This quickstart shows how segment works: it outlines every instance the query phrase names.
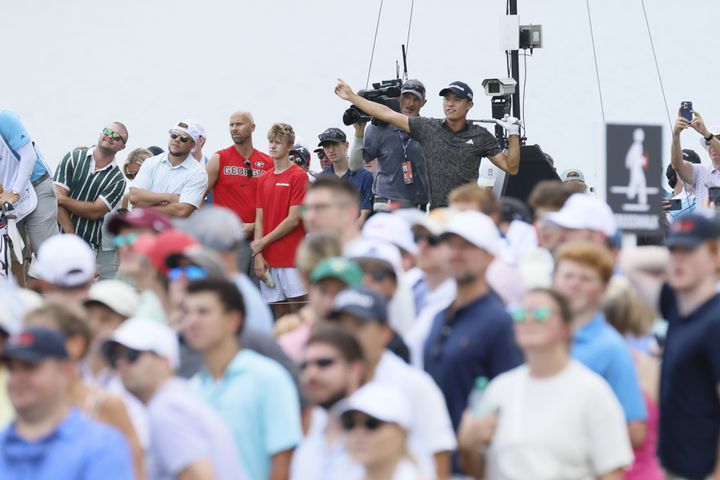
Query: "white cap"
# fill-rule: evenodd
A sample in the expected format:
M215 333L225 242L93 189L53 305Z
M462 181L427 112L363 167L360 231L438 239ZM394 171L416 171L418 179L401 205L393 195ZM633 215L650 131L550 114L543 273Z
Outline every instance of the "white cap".
M474 211L461 211L452 215L448 221L445 229L442 235L454 234L459 236L476 246L495 256L499 255L501 248L501 238L497 227L493 221L486 215L480 212Z
M565 182L572 181L580 181L584 182L585 181L583 173L578 169L571 168L573 169L567 169L562 172L560 176L561 181Z
M207 138L205 129L199 122L194 119L186 119L179 123L184 123L188 125L190 127L194 127L197 131L199 136L202 136L203 138Z
M96 272L96 256L87 243L77 236L72 234L60 234L51 237L41 244L38 252L36 270L37 278L59 287L76 287L93 280Z
M362 235L364 238L381 240L390 243L415 256L418 252L410 226L406 220L400 216L388 213L376 213L367 220L362 230Z
M180 364L179 351L179 344L177 335L171 328L164 324L144 318L135 317L127 320L114 332L108 342L115 342L128 348L141 351L149 351L168 359L171 367L174 371Z
M371 259L385 262L389 264L396 273L398 279L403 272L402 265L402 258L399 249L394 245L384 241L372 240L363 238L352 242L346 246L343 252L343 256L350 259Z
M133 316L138 305L139 299L139 295L134 289L124 282L112 279L110 280L102 280L92 285L87 298L84 303L87 304L93 302L101 303L120 315L128 318Z
M407 398L398 390L391 386L370 382L359 389L345 402L341 408L341 414L351 411L358 411L385 422L398 424L408 432L412 425L410 406Z
M576 230L581 229L585 229L602 232L608 237L613 236L617 229L617 224L613 213L608 204L596 197L588 194L576 193L569 197L559 212L550 212L542 218L563 228Z
M193 139L196 144L200 136L200 133L195 123L189 123L186 121L182 121L177 124L171 128L170 132L175 131L179 131L185 133ZM184 127L179 124L183 123L187 125L187 127Z

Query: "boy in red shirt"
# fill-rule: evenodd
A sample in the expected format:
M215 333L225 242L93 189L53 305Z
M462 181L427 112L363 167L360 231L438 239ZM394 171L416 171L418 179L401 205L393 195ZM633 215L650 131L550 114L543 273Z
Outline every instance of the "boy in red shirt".
M261 280L261 292L264 300L272 304L276 318L298 310L306 299L306 291L295 266L295 257L296 251L305 234L301 220L301 207L303 203L308 181L305 171L289 160L289 154L294 145L295 135L291 126L283 123L275 123L268 132L269 152L275 167L259 178L257 188L257 204L254 239L251 246L254 257L255 273Z

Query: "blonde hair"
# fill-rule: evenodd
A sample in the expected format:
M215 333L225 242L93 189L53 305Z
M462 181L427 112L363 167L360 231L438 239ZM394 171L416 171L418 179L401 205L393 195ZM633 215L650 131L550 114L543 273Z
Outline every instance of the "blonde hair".
M331 235L319 234L308 234L299 245L297 250L295 263L296 267L302 274L309 275L320 262L326 258L337 257L342 256L342 247L337 237Z
M283 123L274 123L268 133L268 140L277 142L292 146L295 141L295 133L293 129L289 124Z
M645 335L651 328L657 317L655 311L642 300L626 278L615 278L610 282L603 308L606 319L617 331L624 335L630 333L637 337Z
M573 261L592 268L596 270L601 278L603 283L607 285L613 275L614 265L613 257L607 249L594 243L585 241L573 241L560 246L555 257L555 264L557 268L563 260Z
M153 156L152 152L144 148L137 148L129 153L123 166L123 172L127 177L127 167L132 164L136 164L141 165L148 158Z
M30 311L24 316L23 323L25 327L43 327L57 330L68 339L76 335L81 337L84 341L84 348L80 358L85 356L89 348L92 338L92 334L86 320L86 313L81 307L71 304L67 304L56 301L47 301L45 304Z
M491 189L481 187L475 183L469 183L455 188L449 193L448 200L448 204L459 203L470 203L474 204L477 210L489 216L500 214L501 208L501 204Z

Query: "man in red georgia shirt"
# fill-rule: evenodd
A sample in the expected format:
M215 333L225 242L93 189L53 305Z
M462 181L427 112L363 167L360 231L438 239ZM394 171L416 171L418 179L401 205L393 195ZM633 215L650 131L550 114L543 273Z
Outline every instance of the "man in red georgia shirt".
M270 156L272 157L274 169L259 177L257 188L257 203L254 238L251 246L254 257L255 273L261 280L261 293L266 302L272 303L276 319L285 314L297 311L306 298L307 293L295 266L295 257L296 251L305 234L301 220L301 212L308 181L305 171L289 160L289 154L294 145L295 135L291 125L276 122L271 128L268 134Z

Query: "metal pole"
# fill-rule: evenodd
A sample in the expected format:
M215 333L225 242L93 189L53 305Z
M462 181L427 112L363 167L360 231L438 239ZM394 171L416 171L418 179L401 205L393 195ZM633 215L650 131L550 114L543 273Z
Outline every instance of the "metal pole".
M513 116L521 120L520 115L520 108L521 104L520 93L521 88L519 70L519 54L518 50L511 50L511 74L517 83L516 93L512 95L512 112ZM508 15L517 15L517 0L509 0L509 4Z

